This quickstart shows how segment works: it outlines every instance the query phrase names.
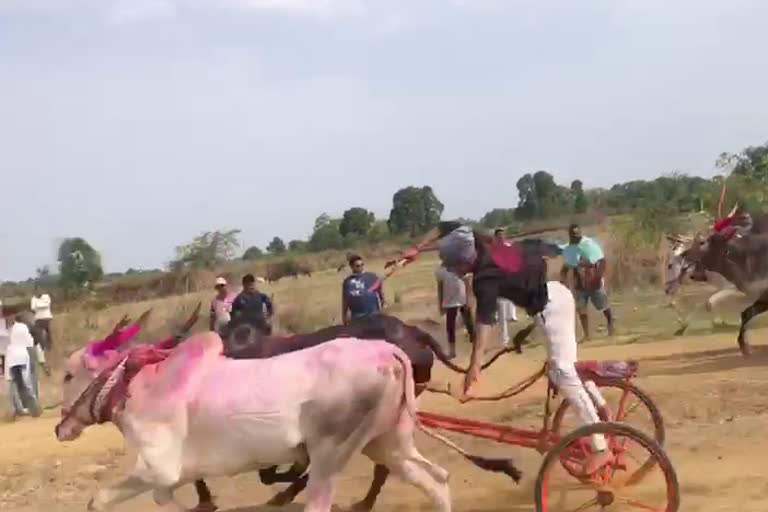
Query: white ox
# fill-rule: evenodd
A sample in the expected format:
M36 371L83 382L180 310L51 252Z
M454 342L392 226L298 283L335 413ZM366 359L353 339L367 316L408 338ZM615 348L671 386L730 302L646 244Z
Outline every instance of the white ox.
M383 341L340 339L268 359L236 360L223 357L221 340L215 333L203 333L192 337L172 351L153 359L154 349L131 351L99 375L67 410L55 432L60 441L75 440L88 425L110 421L118 426L137 458L133 472L118 483L98 491L89 504L90 510L101 510L152 489L157 505L174 505L173 490L202 477L233 474L311 459L305 512L330 512L334 493L334 478L358 450L424 492L440 512L452 510L446 471L421 456L413 441L415 426L467 456L461 448L417 424L412 369L404 352L394 345Z

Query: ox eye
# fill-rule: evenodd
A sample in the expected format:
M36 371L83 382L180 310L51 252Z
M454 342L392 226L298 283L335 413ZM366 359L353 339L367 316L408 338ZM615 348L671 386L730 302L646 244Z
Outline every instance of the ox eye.
M65 375L63 380L65 384L73 379L73 375L69 373L68 373L66 374Z

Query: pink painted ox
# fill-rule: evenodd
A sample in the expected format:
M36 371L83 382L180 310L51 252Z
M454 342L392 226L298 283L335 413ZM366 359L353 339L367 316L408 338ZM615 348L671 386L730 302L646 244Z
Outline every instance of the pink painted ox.
M405 352L383 339L363 342L355 338L336 339L313 347L265 359L232 359L222 356L222 341L214 332L195 335L172 351L148 350L130 351L101 373L72 404L56 428L57 438L62 441L75 440L88 425L113 421L139 456L131 474L113 486L98 491L88 506L92 510L101 510L152 489L157 505L173 504L173 490L184 484L207 476L230 475L276 465L310 461L306 512L330 512L334 493L334 478L358 450L426 493L437 511L446 512L452 510L446 471L425 459L416 448L413 441L415 427L448 445L476 463L474 458L449 441L419 425L416 418L413 373Z

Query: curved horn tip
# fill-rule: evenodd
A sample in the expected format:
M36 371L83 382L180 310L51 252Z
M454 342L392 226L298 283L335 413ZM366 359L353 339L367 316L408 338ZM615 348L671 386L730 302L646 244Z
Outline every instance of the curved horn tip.
M154 309L150 307L150 308L143 312L139 317L135 323L142 324L147 321L147 320L150 316L153 310Z

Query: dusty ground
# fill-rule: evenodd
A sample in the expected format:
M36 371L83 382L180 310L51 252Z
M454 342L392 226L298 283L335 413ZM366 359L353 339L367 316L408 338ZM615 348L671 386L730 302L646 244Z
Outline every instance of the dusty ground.
M768 332L762 329L752 333L757 355L746 361L737 350L732 333L616 345L603 341L581 349L580 358L639 358L642 372L636 383L653 397L665 417L667 428L667 450L677 470L682 492L681 512L763 512L768 509L768 443L765 439L768 415L768 347L759 342ZM85 510L85 504L98 485L117 476L125 459L120 435L112 425L93 428L75 443L59 444L53 434L57 411L50 411L42 418L0 425L0 510L12 512L50 511L65 512ZM501 476L484 474L419 433L417 442L426 456L451 471L451 486L456 510L479 512L501 511L528 512L533 511L533 483L541 459L534 451L453 437L488 455L513 454L527 473L520 487ZM420 402L423 410L450 411L473 417L508 421L519 427L538 425L543 388L537 387L506 403L458 405L448 397L428 396ZM259 505L275 490L262 486L254 473L228 479L214 479L210 482L223 510L231 512L264 512L270 509ZM522 356L509 356L483 375L478 391L490 392L530 374L542 362L543 350L534 347ZM336 502L344 507L362 495L368 486L371 464L359 457L348 467L339 483ZM415 490L392 480L384 490L377 511L430 510L426 500ZM157 510L147 495L117 507L118 511ZM459 380L440 367L435 380ZM183 502L193 504L191 489L180 492ZM286 511L295 512L301 507L289 507Z

